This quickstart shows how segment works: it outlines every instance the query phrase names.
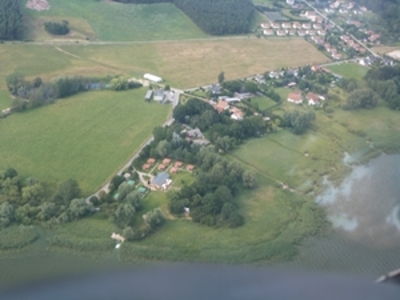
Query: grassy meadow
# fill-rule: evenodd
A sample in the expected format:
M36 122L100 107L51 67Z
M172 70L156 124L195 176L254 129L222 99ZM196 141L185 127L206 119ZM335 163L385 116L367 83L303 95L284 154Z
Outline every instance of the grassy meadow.
M25 176L32 176L51 183L58 183L69 178L77 179L85 195L93 192L127 160L151 134L154 127L161 124L165 121L170 110L170 106L144 102L145 88L133 91L123 92L102 91L82 93L78 95L41 108L18 114L14 114L0 121L0 169L14 167Z
M146 72L154 73L166 79L169 85L184 88L189 88L216 82L217 76L221 71L225 72L226 80L240 78L278 68L300 66L309 64L325 62L329 60L306 41L299 39L288 39L272 40L237 38L238 39L151 43L128 45L66 45L61 48L85 60L97 62L134 75L139 76Z
M328 67L331 71L343 77L348 78L362 79L366 74L369 68L356 63L340 63L342 64L333 65Z
M66 38L73 39L86 39L87 36L90 40L119 41L138 41L161 40L172 40L198 38L208 37L190 19L172 4L165 3L148 5L130 5L106 1L80 0L48 0L51 10L38 12L26 9L31 17L30 21L32 30L29 39L47 40L53 38L43 30L43 22L50 19L60 21L65 19L70 22L72 31Z

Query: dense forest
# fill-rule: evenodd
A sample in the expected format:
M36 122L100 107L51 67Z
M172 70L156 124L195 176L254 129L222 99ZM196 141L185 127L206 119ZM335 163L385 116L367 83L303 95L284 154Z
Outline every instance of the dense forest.
M113 0L117 2L128 3L152 3L169 2L173 3L186 14L203 30L207 33L214 35L237 34L245 33L249 32L250 25L254 10L254 6L250 0L204 0L200 1L196 0Z
M0 40L12 40L21 39L23 34L23 16L21 10L21 0L0 0Z

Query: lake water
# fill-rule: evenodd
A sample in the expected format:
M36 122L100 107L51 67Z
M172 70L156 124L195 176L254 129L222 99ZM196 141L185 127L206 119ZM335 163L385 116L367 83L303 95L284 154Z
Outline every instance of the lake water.
M400 155L383 155L370 161L367 165L354 167L351 173L338 188L325 181L327 190L315 199L317 203L325 208L329 219L333 226L333 233L326 238L318 240L309 239L301 249L300 254L295 261L285 265L316 270L331 271L361 274L366 276L377 277L400 267Z
M291 262L278 265L284 268L340 273L355 274L374 279L392 270L400 268L400 155L383 155L378 158L371 160L368 165L354 167L352 172L339 187L334 187L326 180L326 192L314 200L326 209L328 217L334 228L332 233L325 238L319 239L308 239L300 249L300 254ZM47 252L44 238L22 253L0 257L0 288L12 284L25 283L33 283L38 280L45 280L68 276L72 277L89 273L121 267L115 250L107 257L99 260L71 255Z

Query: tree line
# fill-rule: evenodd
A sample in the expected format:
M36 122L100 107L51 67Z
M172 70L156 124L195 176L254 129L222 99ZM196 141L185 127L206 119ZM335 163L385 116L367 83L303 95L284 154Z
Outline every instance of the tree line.
M56 35L65 35L69 33L70 31L69 25L68 21L64 20L60 23L61 22L45 22L44 25L46 31L51 34Z
M21 0L0 0L0 40L12 40L21 39L23 36L24 27L23 20L23 16L21 8Z
M204 0L200 1L196 0L115 0L113 1L124 3L143 3L148 4L166 2L173 3L189 17L195 23L205 32L214 35L240 34L249 32L252 18L253 18L254 6L250 0Z
M30 109L54 102L56 99L65 98L81 92L92 90L99 90L107 88L117 91L142 87L141 83L131 82L122 76L118 77L106 77L102 78L77 76L64 76L56 78L48 82L44 82L40 77L37 77L31 81L26 80L22 74L18 73L12 73L6 77L6 82L9 92L14 96L13 105L13 111L23 111L27 109Z

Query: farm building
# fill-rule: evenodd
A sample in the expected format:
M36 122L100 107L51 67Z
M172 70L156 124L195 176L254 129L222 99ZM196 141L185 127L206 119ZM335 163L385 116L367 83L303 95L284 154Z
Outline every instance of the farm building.
M146 93L145 98L146 101L150 101L152 99L153 91L152 90L148 90Z
M147 73L146 72L143 77L148 80L154 82L159 83L163 81L164 80L160 77Z
M158 102L163 103L165 98L165 94L163 89L156 89L158 90L154 91L153 99Z

